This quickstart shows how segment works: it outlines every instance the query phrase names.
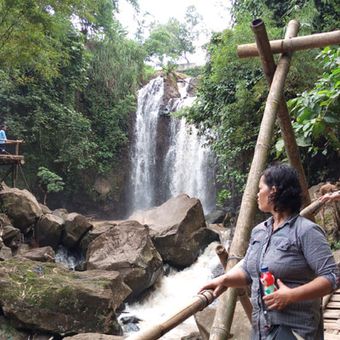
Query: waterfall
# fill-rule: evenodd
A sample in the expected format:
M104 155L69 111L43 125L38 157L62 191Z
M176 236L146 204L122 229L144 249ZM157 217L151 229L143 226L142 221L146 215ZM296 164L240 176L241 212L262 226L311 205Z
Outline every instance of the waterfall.
M132 200L132 205L134 210L152 207L154 203L156 152L156 144L157 124L164 91L164 86L162 77L157 77L151 81L139 91L135 127L135 141L133 149L132 162L133 166L132 171L132 185L133 189Z
M195 127L188 124L184 118L179 119L171 116L167 113L191 105L196 99L188 94L188 89L190 82L190 78L177 83L180 97L171 99L165 104L164 81L162 77L157 77L151 81L139 91L134 134L134 142L132 150L132 167L131 186L132 206L134 210L148 208L161 204L171 197L176 196L181 193L185 193L192 197L199 198L206 214L215 207L215 191L214 156L206 142L204 136L200 136L198 131Z

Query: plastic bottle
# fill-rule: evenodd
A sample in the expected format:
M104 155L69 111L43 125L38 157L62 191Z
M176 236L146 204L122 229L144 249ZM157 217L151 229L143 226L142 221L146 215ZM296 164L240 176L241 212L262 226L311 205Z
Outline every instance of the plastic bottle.
M274 275L270 272L269 273L268 267L262 267L261 269L260 280L262 284L263 288L264 295L267 295L273 293L276 289L275 283L275 279Z

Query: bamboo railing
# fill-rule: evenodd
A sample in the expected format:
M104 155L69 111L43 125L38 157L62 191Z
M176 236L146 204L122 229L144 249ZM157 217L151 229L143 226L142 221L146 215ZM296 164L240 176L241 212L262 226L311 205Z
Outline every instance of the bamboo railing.
M340 43L340 29L335 31L315 34L307 36L296 37L288 40L285 39L281 40L276 40L270 41L270 46L272 54L280 53L284 53L315 48L324 47L330 45L336 45ZM240 58L259 56L259 52L256 44L252 43L253 44L246 44L237 46L237 53Z

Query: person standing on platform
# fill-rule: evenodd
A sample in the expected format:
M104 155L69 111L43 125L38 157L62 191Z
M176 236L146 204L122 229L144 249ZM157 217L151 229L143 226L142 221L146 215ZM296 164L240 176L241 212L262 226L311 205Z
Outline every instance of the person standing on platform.
M1 125L0 128L0 152L1 154L6 153L6 149L5 144L7 142L6 129L7 129L5 125Z

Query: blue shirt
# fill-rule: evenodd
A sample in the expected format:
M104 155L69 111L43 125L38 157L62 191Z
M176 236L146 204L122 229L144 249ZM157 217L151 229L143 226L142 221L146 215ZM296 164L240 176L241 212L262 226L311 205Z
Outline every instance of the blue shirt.
M0 144L4 144L5 143L7 139L6 134L4 130L0 130Z
M282 310L266 310L262 297L259 275L260 267L267 266L276 279L280 279L286 285L292 288L303 285L320 276L327 279L335 290L337 285L337 271L334 259L323 231L318 225L301 216L294 216L273 231L273 218L270 218L253 229L248 249L242 267L246 274L252 289L251 299L253 307L252 339L265 339L269 329L273 325L285 325L291 328L306 340L318 340L323 339L323 325L321 311L321 299L307 300L291 304Z

